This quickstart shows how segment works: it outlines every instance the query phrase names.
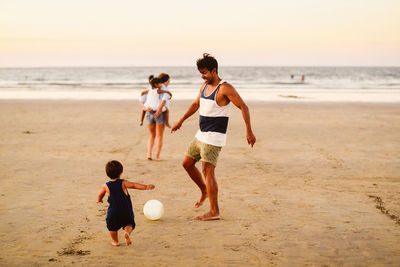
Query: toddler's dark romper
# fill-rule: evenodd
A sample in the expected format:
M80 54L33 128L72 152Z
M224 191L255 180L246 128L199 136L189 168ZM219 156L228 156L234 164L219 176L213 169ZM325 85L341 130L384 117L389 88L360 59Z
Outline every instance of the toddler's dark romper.
M125 229L125 226L131 225L133 230L135 228L135 224L134 215L131 202L130 195L126 195L123 190L122 185L123 179L118 179L115 181L110 181L106 183L107 187L109 188L110 194L108 198L109 205L106 219L107 227L109 231L118 231L121 227Z

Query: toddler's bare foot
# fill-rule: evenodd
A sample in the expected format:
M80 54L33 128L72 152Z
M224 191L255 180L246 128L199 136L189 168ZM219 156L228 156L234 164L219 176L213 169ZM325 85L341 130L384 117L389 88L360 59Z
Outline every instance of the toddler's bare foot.
M125 237L126 245L128 245L128 246L132 244L129 233L125 232L124 237Z
M195 203L195 208L198 208L203 205L204 202L207 197L207 193L202 193L201 197L199 201Z
M120 246L120 243L118 242L114 242L114 240L111 244L114 246Z
M210 212L207 213L201 216L197 216L196 219L199 220L203 221L214 220L219 220L220 218L219 212L218 214L213 214Z
M162 160L158 157L154 159L157 161L159 161Z
M152 160L152 157L150 156L147 157L148 160Z

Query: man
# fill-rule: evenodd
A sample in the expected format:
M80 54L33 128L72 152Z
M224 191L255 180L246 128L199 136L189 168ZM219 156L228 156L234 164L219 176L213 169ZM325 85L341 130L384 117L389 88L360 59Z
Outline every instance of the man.
M203 54L203 58L197 59L197 67L204 82L200 89L199 95L181 119L171 128L171 132L178 130L182 125L184 121L192 115L200 108L200 114L199 122L200 128L188 149L184 160L182 164L185 169L191 178L201 190L201 198L195 205L196 208L201 206L208 196L210 203L210 211L203 215L195 218L199 220L216 220L220 219L220 214L218 204L218 187L214 172L220 150L226 143L226 133L229 116L229 104L231 102L242 111L243 118L246 126L248 144L252 147L256 141L256 139L252 131L249 111L247 106L233 86L221 79L218 74L218 65L217 60L208 54ZM205 178L205 183L200 172L195 166L198 160L202 160L202 172Z

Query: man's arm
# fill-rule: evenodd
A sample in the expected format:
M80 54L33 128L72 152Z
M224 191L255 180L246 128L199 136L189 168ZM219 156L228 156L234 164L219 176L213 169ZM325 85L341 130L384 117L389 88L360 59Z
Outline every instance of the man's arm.
M191 116L199 109L200 103L200 97L201 89L200 92L198 96L194 102L191 105L188 109L186 113L184 115L171 129L171 133L179 129L181 129L180 128L185 120Z
M256 138L253 133L251 125L249 109L238 93L235 89L234 87L229 84L224 84L226 85L222 88L222 91L223 95L227 97L232 103L242 111L242 115L246 126L246 136L248 144L252 147L256 141Z

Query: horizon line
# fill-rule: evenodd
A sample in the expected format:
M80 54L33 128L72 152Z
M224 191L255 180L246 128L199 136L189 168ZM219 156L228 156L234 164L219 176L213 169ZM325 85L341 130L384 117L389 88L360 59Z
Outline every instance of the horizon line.
M104 65L51 65L47 66L0 66L0 69L25 68L138 68L142 67L147 68L172 68L187 67L196 68L196 65L108 65L110 66ZM327 68L331 67L346 68L358 67L369 68L399 68L400 65L219 65L218 68L231 67L236 68L251 67L318 67Z

